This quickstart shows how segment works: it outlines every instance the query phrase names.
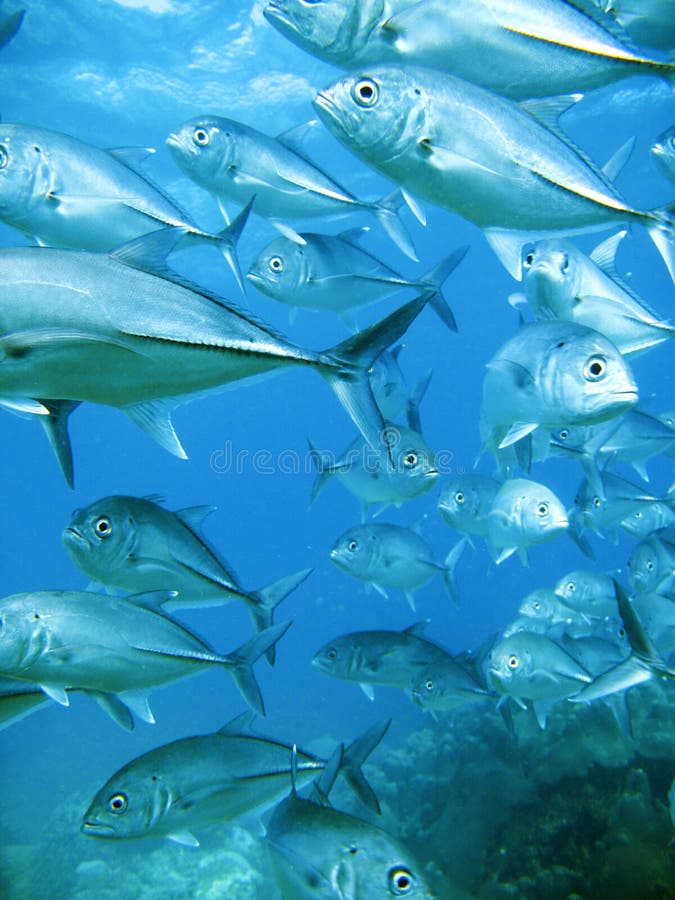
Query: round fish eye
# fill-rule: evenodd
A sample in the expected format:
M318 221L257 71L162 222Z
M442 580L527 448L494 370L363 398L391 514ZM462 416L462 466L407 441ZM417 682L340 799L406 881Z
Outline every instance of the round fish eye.
M530 251L525 256L523 259L523 267L528 269L533 265L535 258L534 252Z
M651 560L647 560L645 567L646 567L647 571L651 572L654 570L655 566L654 562L650 559Z
M455 492L455 496L454 498L456 503L459 504L463 504L465 500L465 496L462 490Z
M416 466L418 461L417 453L413 451L408 451L403 457L403 463L406 468L412 468Z
M539 601L534 601L532 605L535 610L539 610L541 607L541 605Z
M569 593L572 593L576 591L576 586L575 582L571 581L567 583L566 588Z
M208 145L210 139L208 133L205 129L201 128L196 128L193 133L193 139L195 143L199 146L204 146Z
M538 505L537 509L537 513L541 518L547 515L549 511L549 507L547 503L543 502Z
M566 273L569 268L569 258L566 252L563 256L561 264L560 269L562 273Z
M561 429L559 433L559 438L564 441L565 440L569 437L569 431L566 429Z
M601 507L602 503L601 499L597 496L593 498L593 505L598 509Z
M363 78L354 85L352 93L355 101L362 107L371 107L377 102L379 95L379 90L377 84L372 80L368 78Z
M9 159L9 155L6 148L2 145L0 145L0 169L4 168L8 165Z
M348 550L352 552L354 552L358 550L359 546L358 542L355 540L351 540L348 544Z
M112 532L112 524L108 518L104 516L100 516L95 523L95 530L97 535L101 537L108 537Z
M126 810L128 803L127 796L123 793L117 793L110 798L108 805L111 812L118 814L122 813Z
M392 894L396 896L402 896L408 894L414 887L414 878L411 872L403 866L396 866L389 870L388 877L389 889Z
M333 660L337 658L337 652L334 648L330 648L326 653L326 658L330 660Z
M605 376L607 368L607 363L604 357L599 355L590 357L585 364L583 373L586 380L594 382L601 380Z
M518 668L519 662L518 657L515 655L511 655L508 660L508 664L509 668L514 669Z
M425 689L428 691L432 691L434 688L434 683L432 679L428 679L425 683Z
M271 270L276 273L282 272L284 269L284 264L282 258L278 256L275 256L270 259L269 264Z

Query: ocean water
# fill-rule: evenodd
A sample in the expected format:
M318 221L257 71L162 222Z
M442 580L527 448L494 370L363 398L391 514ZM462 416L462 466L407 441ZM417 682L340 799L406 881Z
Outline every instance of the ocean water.
M354 427L324 382L309 371L290 371L198 399L178 409L173 420L190 459L174 459L114 409L84 405L71 419L76 489L68 490L39 424L2 412L1 594L52 588L84 589L88 582L64 554L60 535L73 510L109 494L161 495L170 510L206 503L217 507L204 530L247 587L255 588L308 566L315 572L283 605L276 618L294 623L279 645L276 667L255 666L268 712L259 732L324 753L381 719L392 717L391 729L367 767L384 807L383 825L415 849L441 898L675 897L675 877L667 796L675 771L675 720L672 685L651 683L628 694L635 736L628 739L600 703L584 709L560 703L542 732L530 712L516 712L516 736L510 736L490 701L432 720L394 688L376 688L373 703L354 684L330 679L310 666L312 654L335 634L370 628L399 629L428 618L428 635L455 653L476 647L514 620L522 597L589 563L566 536L531 551L529 568L514 556L495 567L481 543L465 552L457 570L460 606L451 606L437 578L418 592L416 614L395 589L386 600L335 568L327 555L337 536L361 519L357 501L332 481L310 507L313 471L306 440L338 454L355 438ZM217 230L224 225L214 201L179 172L163 142L182 121L202 113L224 114L273 135L313 117L311 99L337 72L293 46L263 20L263 0L61 0L23 0L26 16L19 34L0 51L0 112L3 121L55 128L101 147L156 147L147 172L205 228ZM183 736L214 731L245 708L229 676L214 670L156 691L150 698L157 724L123 732L92 701L76 695L67 709L53 703L0 733L0 895L5 898L200 897L277 899L257 817L202 830L200 850L159 841L101 842L79 833L80 820L93 794L118 767L152 747ZM472 470L480 450L478 419L484 366L519 324L506 298L518 288L473 225L427 203L426 229L404 212L421 262L412 265L375 225L363 245L409 276L426 271L458 245L470 244L470 252L445 287L460 329L451 335L427 309L410 328L399 360L409 385L434 371L421 411L425 439L445 460L440 486L455 473ZM643 209L672 201L673 187L655 170L647 150L672 122L675 109L671 90L659 80L631 79L589 94L564 120L565 131L591 158L602 163L632 134L636 149L617 183L626 198ZM619 249L618 268L644 300L666 317L673 317L673 288L659 255L643 231L636 227ZM330 314L300 313L292 326L286 309L248 287L245 305L302 346L322 349L347 337L346 325ZM307 154L359 197L377 198L392 185L352 158L321 125L307 138ZM675 407L674 351L666 343L633 361L643 407L656 413ZM181 612L179 617L222 652L234 649L251 635L244 606ZM437 516L437 489L382 516L382 520L405 525L421 522L440 559L458 538ZM176 265L183 274L240 303L238 287L223 261L209 248L182 254ZM553 459L535 465L532 472L571 506L582 475L578 465ZM597 570L622 575L634 541L624 534L615 542L592 535ZM245 228L239 252L243 272L276 231L254 215ZM653 489L662 493L675 481L672 460L663 458L648 463ZM359 327L372 323L402 303L408 291L357 313ZM305 230L337 231L372 221L356 214L333 223L306 222ZM0 224L0 247L22 246L28 239ZM336 806L356 811L349 797L337 792ZM483 455L477 470L491 474L494 462ZM603 235L577 239L588 252Z

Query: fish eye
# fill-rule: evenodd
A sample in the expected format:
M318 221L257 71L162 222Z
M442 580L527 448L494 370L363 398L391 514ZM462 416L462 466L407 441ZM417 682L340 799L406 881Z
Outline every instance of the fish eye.
M208 133L205 129L201 128L196 128L193 133L193 139L195 143L199 146L204 146L208 145L210 139Z
M337 658L337 652L334 648L330 648L326 653L326 658L329 660L333 660Z
M5 146L0 145L0 170L6 167L9 161L9 155Z
M359 546L358 542L355 540L351 540L348 544L348 550L352 552L356 552L358 550Z
M94 528L97 535L101 537L108 537L112 531L112 525L109 519L105 516L101 516L96 520Z
M534 601L532 605L535 610L539 610L541 607L541 605L539 601Z
M559 433L559 438L564 441L565 440L569 437L569 431L566 429L561 429Z
M652 561L651 559L646 562L645 566L647 570L647 571L652 572L655 568L653 560Z
M434 688L434 683L432 679L428 679L425 683L425 689L428 691L432 691Z
M566 273L569 268L569 258L567 253L563 254L562 262L560 268L562 273Z
M576 586L575 582L571 581L569 583L568 581L566 588L568 592L572 593L576 591Z
M601 499L597 496L593 498L593 505L598 509L601 507L602 503Z
M599 381L605 376L607 367L607 360L602 356L594 356L589 358L584 367L584 377L589 381Z
M117 793L110 798L108 805L110 811L117 814L123 813L126 809L128 804L127 796L123 793Z
M282 272L284 269L284 264L282 258L278 256L275 256L270 259L269 264L271 270L276 273Z
M541 518L547 515L549 511L549 504L543 502L538 505L537 509L537 513Z
M403 463L406 468L412 468L416 466L418 461L418 455L413 451L409 451L404 455L403 459Z
M455 497L454 498L456 503L459 504L463 504L465 500L465 498L464 493L460 490L455 493Z
M530 251L525 256L523 259L523 268L529 268L533 265L535 257L534 252Z
M355 101L362 107L371 107L377 102L379 94L378 88L375 82L367 77L359 81L355 84L352 92Z
M518 668L519 662L518 657L515 655L511 655L508 660L508 664L509 668L514 669Z
M388 875L389 889L391 893L397 896L408 894L414 887L414 879L412 873L406 868L402 866L397 866L390 869Z

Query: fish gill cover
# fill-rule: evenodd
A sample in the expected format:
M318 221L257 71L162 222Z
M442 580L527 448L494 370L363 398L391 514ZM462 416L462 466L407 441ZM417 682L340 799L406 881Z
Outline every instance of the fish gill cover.
M675 590L673 379L672 185L667 136L674 120L669 3L485 2L190 0L2 0L0 17L0 401L3 431L0 644L0 893L7 898L227 897L234 900L436 898L674 898L673 838ZM100 821L136 823L97 837L92 804L110 781ZM393 118L369 150L381 100ZM409 88L390 99L385 88L404 66ZM330 560L337 541L364 569ZM307 758L324 773L308 794ZM269 288L285 277L282 304ZM434 118L456 101L456 119ZM216 169L203 162L217 143Z

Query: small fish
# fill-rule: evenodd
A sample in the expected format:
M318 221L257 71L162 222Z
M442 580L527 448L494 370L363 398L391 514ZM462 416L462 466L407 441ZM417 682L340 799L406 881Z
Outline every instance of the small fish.
M613 534L622 521L637 509L648 508L653 502L675 505L675 495L657 496L643 484L637 484L605 470L599 474L600 490L586 479L581 484L575 497L575 507L574 516L575 524L580 527L592 528L599 536L603 536L603 529Z
M312 665L324 673L336 678L357 682L369 699L373 699L373 685L397 687L409 692L412 678L419 672L436 665L442 666L450 655L446 650L422 636L428 622L422 621L400 631L376 630L349 633L333 639L318 651L312 659Z
M487 542L495 561L499 564L517 551L523 563L527 565L527 547L544 543L567 531L569 524L564 506L554 493L544 485L527 479L507 479L496 494L487 517L488 531Z
M672 504L655 501L647 506L636 509L627 517L621 520L620 527L637 540L647 538L651 533L672 525L675 521L675 510Z
M302 238L284 223L284 219L335 215L365 211L373 214L401 250L415 260L414 248L397 214L405 199L399 190L378 201L368 202L359 200L307 159L301 140L309 126L304 125L273 138L240 122L216 116L194 117L182 124L177 131L169 135L166 142L174 159L185 175L209 192L215 197L224 216L229 219L224 199L230 199L242 206L251 203L254 211L267 219L285 234L302 243Z
M675 222L672 208L639 210L626 203L602 171L584 159L561 134L557 117L581 96L536 99L518 104L475 84L430 69L373 65L341 78L317 95L313 106L334 136L359 158L410 193L456 213L482 228L491 246L512 276L520 281L523 245L551 234L572 234L636 222L645 226L675 281ZM474 54L484 69L483 54ZM545 66L547 90L549 70Z
M245 712L214 733L179 739L151 750L132 760L111 776L96 794L83 817L81 831L88 836L110 839L163 838L188 846L200 846L193 830L209 824L234 820L254 809L265 809L282 798L288 791L292 748L271 738L257 735L251 731L252 715ZM350 784L355 784L361 797L375 798L360 768L383 736L389 722L372 729L345 750L341 768ZM303 786L324 769L327 761L307 752L296 750L296 783Z
M522 440L540 426L548 428L593 424L611 419L634 406L638 398L637 386L629 365L613 344L598 332L575 323L556 321L523 325L498 351L488 364L484 380L481 414L481 433L487 449L497 452Z
M311 500L315 499L329 477L334 475L360 500L364 520L370 505L377 503L383 504L379 512L391 503L399 507L405 501L422 495L433 487L438 476L434 452L419 433L403 426L387 423L385 434L393 466L389 462L386 455L369 447L363 440L357 439L336 463L330 455L322 454L310 444L310 450L318 472L312 491Z
M560 578L554 588L556 595L572 610L586 617L594 619L612 618L618 616L613 579L609 576L590 570L572 570Z
M673 126L661 134L651 148L653 158L662 174L672 182L675 182L675 126Z
M144 175L141 165L155 150L142 148L101 149L64 133L44 128L18 124L0 123L0 218L44 246L109 252L126 243L165 226L180 227L183 233L175 249L197 243L211 244L223 253L243 292L244 288L236 255L236 245L246 222L248 211L220 233L213 234L199 230L185 212Z
M582 621L583 614L578 615L568 606L564 602L553 589L545 588L538 588L531 592L522 600L518 611L521 616L547 624L548 630L558 625L573 626L580 623L587 628L588 624Z
M442 489L439 499L438 508L442 518L450 527L465 534L475 534L486 538L488 533L488 521L487 517L495 497L501 486L501 482L491 477L475 473L464 473L457 476Z
M0 18L0 47L5 46L16 34L21 26L25 13L25 9L21 9Z
M170 592L155 592L127 599L92 593L64 590L15 594L0 600L0 618L3 628L3 639L0 645L0 674L39 686L45 694L64 706L69 706L68 691L74 689L95 693L95 699L118 722L117 709L121 703L145 721L155 722L148 704L148 694L155 688L217 666L230 671L242 695L255 711L264 714L262 697L252 669L254 662L282 637L290 623L272 626L230 654L221 655L161 610L162 604L172 596Z
M463 545L453 548L443 564L437 562L432 548L420 534L412 529L390 524L373 524L354 526L339 537L330 553L331 561L342 571L371 585L386 598L386 587L394 587L403 591L412 609L415 610L415 591L426 584L437 575L441 575L448 595L453 602L457 603L454 570Z
M341 749L339 746L314 785L312 799L303 799L297 795L294 775L291 794L276 807L267 825L266 838L276 882L283 896L293 900L389 900L393 897L405 896L417 900L436 900L437 895L431 891L420 864L404 844L376 825L333 808L327 798L341 764ZM296 769L294 753L291 769L292 774Z
M410 689L413 702L422 709L429 712L450 712L468 703L483 699L490 694L480 686L458 660L449 656L441 665L437 662L430 668L419 671L412 679Z
M675 598L675 529L671 526L653 533L638 543L633 549L627 562L628 571L627 576L631 590L635 592L654 592Z
M165 509L152 499L117 495L98 500L81 510L77 510L62 534L64 547L76 566L96 582L112 588L119 588L133 595L159 590L169 590L175 595L162 606L165 611L213 606L239 600L245 602L257 631L262 631L273 624L273 612L280 602L309 576L311 569L304 570L256 591L247 591L238 584L236 577L200 533L204 519L215 507L193 507L173 512ZM274 662L274 646L268 652L269 661Z
M441 292L442 285L466 254L468 247L462 247L417 280L411 280L396 272L379 259L360 247L358 240L368 228L359 228L332 235L301 232L302 244L283 236L276 238L261 251L251 265L247 277L256 288L266 295L295 309L329 310L343 315L367 304L383 299L404 288L413 288L418 292L431 291L430 303L448 329L457 330L453 313Z
M623 355L633 355L644 352L675 336L675 327L660 318L618 276L615 269L615 258L617 247L627 232L623 230L600 243L588 257L568 241L561 239L550 239L537 242L527 253L523 260L525 295L528 304L538 320L554 319L575 322L596 330L613 342Z

